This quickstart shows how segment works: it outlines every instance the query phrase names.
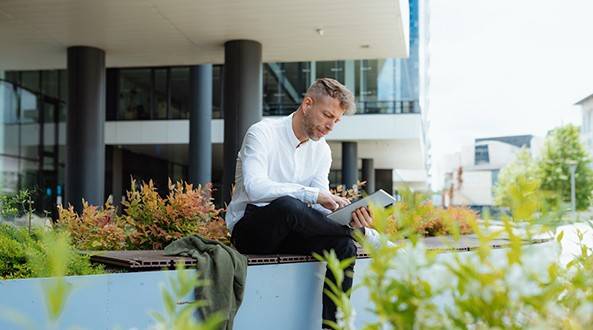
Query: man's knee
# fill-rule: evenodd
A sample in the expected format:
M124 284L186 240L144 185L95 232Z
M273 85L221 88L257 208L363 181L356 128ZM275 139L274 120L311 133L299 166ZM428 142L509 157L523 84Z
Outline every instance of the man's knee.
M357 248L354 242L351 238L347 237L338 237L335 246L333 247L339 259L344 259L357 256Z
M271 204L277 207L287 211L289 213L297 213L303 210L306 205L301 201L293 197L289 196L283 196L273 201Z

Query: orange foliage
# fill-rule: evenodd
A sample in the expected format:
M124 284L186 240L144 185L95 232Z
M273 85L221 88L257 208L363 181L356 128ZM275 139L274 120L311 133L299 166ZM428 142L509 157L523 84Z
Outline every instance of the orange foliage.
M58 225L68 230L71 234L74 243L79 249L94 250L147 249L161 249L172 241L189 235L198 234L204 237L228 243L230 235L220 215L222 210L216 208L212 201L211 194L212 190L211 185L195 187L191 184L184 182L169 183L169 193L165 198L161 197L157 191L152 181L142 183L137 187L136 181L132 179L132 189L127 192L122 204L122 214L118 216L116 208L108 201L102 209L84 202L82 215L78 215L71 206L67 209L59 207Z
M116 250L125 248L125 233L123 227L118 219L115 207L112 204L109 199L102 208L90 205L85 201L83 201L83 211L81 215L77 214L71 205L67 209L59 205L58 210L59 216L57 222L58 228L67 230L70 234L77 248L83 250Z

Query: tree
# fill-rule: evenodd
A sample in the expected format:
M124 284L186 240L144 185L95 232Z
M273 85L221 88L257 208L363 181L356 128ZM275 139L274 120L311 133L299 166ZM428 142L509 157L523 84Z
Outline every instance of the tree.
M522 148L517 154L515 160L508 164L500 171L494 192L495 204L506 207L511 207L511 192L512 186L516 184L518 178L523 178L536 183L538 187L541 185L541 181L538 171L538 165L535 159L531 155L527 149Z
M535 215L544 205L542 201L545 195L541 190L541 179L539 174L537 161L533 159L531 155L527 149L521 149L517 154L515 160L505 166L500 172L494 192L495 203L500 206L507 207L510 209L512 215L515 220L531 220Z
M541 179L541 188L544 190L557 192L563 202L571 202L571 188L569 163L576 162L575 182L576 190L576 208L579 210L587 209L590 205L593 188L593 172L589 166L591 158L580 141L579 130L576 126L570 124L551 131L547 136L539 165L539 175Z

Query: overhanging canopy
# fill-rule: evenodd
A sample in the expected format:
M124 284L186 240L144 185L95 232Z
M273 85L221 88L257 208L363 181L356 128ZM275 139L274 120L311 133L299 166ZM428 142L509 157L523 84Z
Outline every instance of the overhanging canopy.
M77 45L92 46L106 50L108 67L178 65L224 62L224 41L236 39L249 39L259 41L263 46L263 61L268 62L406 57L408 53L409 29L408 0L377 0L371 1L349 0L252 0L246 1L206 0L4 0L0 2L0 69L11 70L65 68L67 47Z

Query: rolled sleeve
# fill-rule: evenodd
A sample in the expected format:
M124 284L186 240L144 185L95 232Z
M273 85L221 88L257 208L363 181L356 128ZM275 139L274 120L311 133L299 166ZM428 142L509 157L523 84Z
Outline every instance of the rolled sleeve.
M317 203L318 197L320 190L319 188L313 187L305 187L304 190L304 194L303 201L306 203L313 204Z

